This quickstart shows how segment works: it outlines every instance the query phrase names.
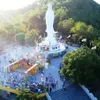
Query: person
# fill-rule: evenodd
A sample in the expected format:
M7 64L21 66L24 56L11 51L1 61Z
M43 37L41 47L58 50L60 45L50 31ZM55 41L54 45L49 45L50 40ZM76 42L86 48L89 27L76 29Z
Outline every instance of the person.
M42 86L44 83L44 76L45 75L41 74L41 78Z
M60 70L62 67L61 62L60 64Z
M65 92L66 90L66 83L63 88L64 88Z
M26 81L25 85L26 89L28 85Z
M66 80L64 78L63 85L63 87L66 83Z
M31 64L28 62L30 62L28 58L26 61L28 66L29 65Z
M53 83L51 83L52 88L56 87L55 86L55 84Z
M10 92L7 92L7 97L10 98Z
M46 77L46 83L48 81L48 77Z
M50 94L52 91L52 87L50 87Z
M42 90L38 89L38 92L41 93L41 91Z
M48 91L48 86L46 89L47 93Z
M66 80L64 79L62 87L64 88L65 91L66 89Z
M60 69L64 66L62 65L64 64L60 63Z
M9 63L13 63L10 61L9 59Z

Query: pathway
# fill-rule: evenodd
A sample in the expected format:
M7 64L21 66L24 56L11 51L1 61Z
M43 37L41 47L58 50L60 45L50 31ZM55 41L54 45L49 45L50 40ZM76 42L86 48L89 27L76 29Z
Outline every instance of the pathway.
M52 77L53 75L53 79L54 77L55 81L58 81L58 85L56 89L58 90L62 88L62 84L63 84L58 71L59 71L60 65L61 60L62 62L63 57L58 57L60 58L52 59L50 65L47 67L46 65L43 72L44 72L44 78L48 77L50 73ZM40 77L41 77L41 73L37 73L34 77L35 77L33 81L34 83L34 81L39 82L41 82ZM68 46L67 52L72 52L70 51L76 50L76 47ZM67 86L71 85L71 83L68 79L67 82Z

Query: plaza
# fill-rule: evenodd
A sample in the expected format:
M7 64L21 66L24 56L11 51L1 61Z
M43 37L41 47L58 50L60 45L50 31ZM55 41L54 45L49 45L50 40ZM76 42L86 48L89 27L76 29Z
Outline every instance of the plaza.
M46 81L46 77L50 77L50 76L52 77L51 82L58 82L56 90L57 89L63 88L62 87L62 80L60 78L59 71L60 67L60 63L63 57L55 58L57 59L52 59L49 65L50 66L44 66L43 71L41 72L40 73L39 69L35 75L28 75L28 76L24 74L17 72L5 72L4 69L5 69L7 65L12 64L8 61L12 59L17 60L23 57L28 53L31 54L31 52L34 53L34 49L33 48L35 47L22 47L18 46L20 47L16 46L18 47L15 49L8 48L5 53L1 54L1 61L0 65L1 63L0 67L1 71L0 72L0 82L2 86L10 87L16 89L18 89L20 85L21 87L23 83L23 87L26 88L25 86L26 82L29 87L31 85L29 84L36 83L41 83L41 76L43 73L43 77L44 79L42 80ZM74 47L71 47L69 46L67 50L69 52L77 48Z

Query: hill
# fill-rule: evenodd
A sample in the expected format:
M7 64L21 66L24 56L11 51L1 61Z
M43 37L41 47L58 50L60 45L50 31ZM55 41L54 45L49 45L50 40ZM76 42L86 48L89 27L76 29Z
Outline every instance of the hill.
M96 1L90 0L62 0L64 1L58 0L54 0L52 1L54 12L55 10L55 21L54 26L55 30L59 31L66 40L68 39L64 37L70 35L72 36L71 41L78 43L80 42L80 37L81 39L83 38L87 38L87 39L90 45L90 42L95 40L96 38L97 40L99 36L100 38L100 17L99 19L100 13L100 5L95 2ZM45 5L47 2L48 1L44 0Z
M37 32L37 37L39 37L39 35L44 33L46 28L45 21L45 15L47 7L47 5L48 1L51 1L52 3L55 14L55 19L54 26L55 30L60 32L62 35L67 36L74 33L74 40L78 38L84 33L88 32L89 31L85 31L83 32L82 30L78 30L79 32L77 35L77 30L75 30L75 26L76 28L78 24L81 28L79 29L86 29L90 31L93 30L92 32L95 33L91 36L94 37L93 35L96 34L96 36L94 39L96 39L99 35L96 33L100 33L99 28L100 30L100 17L99 19L100 13L100 5L95 2L92 0L62 0L64 1L59 0L39 0L39 1L32 4L22 9L11 11L1 12L0 15L0 21L7 24L4 24L0 25L0 37L5 38L6 38L7 41L11 35L11 37L13 36L19 32L24 32L26 36L26 38L28 38L36 35ZM75 24L78 22L83 22L81 23ZM87 37L87 35L82 35L85 37ZM82 34L80 35L79 33L81 32ZM93 40L93 38L89 39L91 40L91 39ZM71 17L72 19L72 20L70 19ZM35 35L33 35L34 32ZM39 40L39 38L36 39ZM33 38L32 42L34 40ZM86 27L88 28L83 28ZM76 42L75 40L74 42ZM89 26L90 25L92 26ZM92 30L89 30L90 29Z
M1 23L0 24L0 39L1 41L5 41L6 39L7 43L11 42L15 40L14 37L17 33L21 32L25 33L26 36L24 37L30 40L29 38L31 37L32 38L31 41L28 42L31 43L29 42L33 43L34 45L35 40L39 40L38 37L39 39L39 34L42 33L46 32L45 31L45 20L44 18L46 10L46 7L41 7L38 2L36 2L32 4L27 6L27 7L17 10L4 11L0 11L0 16L1 14L0 19ZM34 39L35 38L37 39Z
M90 0L62 0L64 1L58 0L54 0L54 5L56 6L54 6L56 18L57 16L59 20L63 20L65 19L72 18L76 21L82 21L86 23L87 24L92 25L97 28L99 29L100 27L100 17L99 19L100 13L100 5L95 2L96 1ZM59 14L60 12L60 16L58 16Z
M0 10L0 22L3 23L11 22L12 19L17 16L21 14L23 14L28 11L30 10L34 10L37 6L38 8L38 2L34 2L34 3L27 6L23 8L16 10Z

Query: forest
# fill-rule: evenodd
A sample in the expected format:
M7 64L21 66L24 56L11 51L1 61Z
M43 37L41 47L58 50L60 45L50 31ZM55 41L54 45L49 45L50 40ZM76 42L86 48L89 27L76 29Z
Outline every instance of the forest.
M100 40L100 17L99 19L100 11L100 5L95 2L96 1L90 0L51 0L39 0L28 6L22 9L10 11L5 11L0 13L2 16L0 16L0 22L1 20L0 27L0 41L7 41L7 43L12 43L10 42L15 41L15 38L16 34L21 33L22 33L25 35L25 39L26 43L34 45L36 42L40 42L41 40L40 35L43 36L45 32L46 28L45 19L45 15L47 8L47 3L50 2L52 3L55 14L54 29L60 33L66 42L71 41L74 43L80 43L81 40L85 38L89 41L87 43L90 47L90 44L94 45L95 44L100 44L98 43ZM69 40L68 38L69 34L71 36Z

